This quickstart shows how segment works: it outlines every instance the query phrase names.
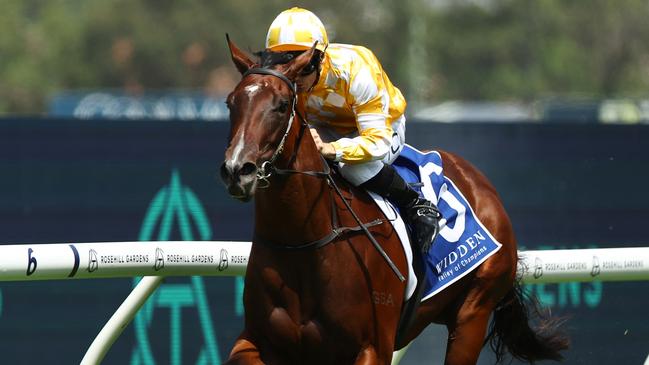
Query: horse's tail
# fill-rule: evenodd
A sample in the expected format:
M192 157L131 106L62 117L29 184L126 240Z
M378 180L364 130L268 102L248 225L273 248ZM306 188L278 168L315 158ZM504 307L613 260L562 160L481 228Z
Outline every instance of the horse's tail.
M512 288L499 303L493 314L493 319L485 343L489 342L491 348L496 354L497 363L502 361L507 351L517 359L531 363L540 360L552 360L559 361L564 359L560 352L569 347L569 339L559 328L564 320L560 318L552 317L547 313L542 312L537 299L523 291L519 281L516 281ZM533 329L531 321L537 322Z

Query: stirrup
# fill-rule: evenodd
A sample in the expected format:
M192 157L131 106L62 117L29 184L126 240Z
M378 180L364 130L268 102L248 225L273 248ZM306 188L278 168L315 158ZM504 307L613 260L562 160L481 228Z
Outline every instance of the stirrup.
M415 212L416 216L420 217L421 216L428 216L428 215L432 216L438 220L443 216L437 207L430 201L422 198L418 198L414 204L408 208L409 213L416 208Z

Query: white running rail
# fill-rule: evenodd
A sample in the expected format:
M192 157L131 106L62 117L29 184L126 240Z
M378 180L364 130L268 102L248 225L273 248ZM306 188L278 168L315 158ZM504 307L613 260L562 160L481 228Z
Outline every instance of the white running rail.
M100 364L106 354L113 344L132 320L146 301L160 285L165 277L159 276L149 276L141 279L140 281L102 329L90 346L80 364L83 365L89 365Z
M144 276L241 276L245 273L251 246L250 242L218 241L155 241L153 242L119 242L0 245L0 281L109 278Z
M81 362L84 365L99 364L114 342L134 317L139 309L160 284L164 276L244 276L251 246L251 242L221 241L155 241L151 242L121 242L0 245L0 281L106 278L145 276L113 315L90 346ZM649 247L613 248L519 251L520 260L517 273L524 283L541 283L607 281L630 281L649 280ZM398 364L406 349L396 354L394 364Z
M111 278L142 276L244 276L251 246L251 242L225 241L153 241L149 242L112 242L0 245L0 281ZM525 283L547 283L568 282L649 280L649 247L631 247L627 248L613 248L519 251L522 260L519 264L518 273Z

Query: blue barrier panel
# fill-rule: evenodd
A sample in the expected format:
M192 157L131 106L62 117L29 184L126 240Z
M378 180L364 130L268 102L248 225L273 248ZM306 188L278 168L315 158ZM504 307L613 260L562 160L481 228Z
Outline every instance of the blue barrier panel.
M47 119L0 119L0 243L21 243L160 240L251 240L252 204L243 204L229 198L217 176L229 131L229 124L186 121L126 121ZM629 245L648 246L644 224L649 220L649 153L643 150L649 137L649 126L633 126L510 124L436 124L409 122L407 130L408 142L421 149L439 147L464 156L483 171L496 186L513 221L518 238L524 249L605 247ZM186 364L220 362L227 354L242 325L241 278L169 278L107 355L105 364ZM132 280L114 280L1 284L0 291L0 350L5 363L78 363L97 332L131 290ZM649 299L649 283L568 283L527 287L557 314L570 314L569 328L575 346L567 353L568 363L640 363L647 357L646 345L649 341L649 319L643 306ZM427 353L437 332L426 332L419 350L415 345L402 364L415 364L442 358L443 352ZM493 363L487 351L480 363Z

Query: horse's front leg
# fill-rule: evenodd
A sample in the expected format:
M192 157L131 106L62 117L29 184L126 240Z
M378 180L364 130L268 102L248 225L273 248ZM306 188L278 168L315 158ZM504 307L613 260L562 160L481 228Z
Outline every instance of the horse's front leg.
M353 365L375 365L380 364L378 356L373 346L369 345L371 346L366 347L360 352L355 361Z
M245 332L240 335L230 353L229 359L223 365L264 365L260 358L259 350L255 344L250 340Z

